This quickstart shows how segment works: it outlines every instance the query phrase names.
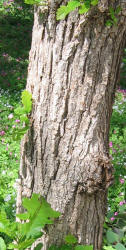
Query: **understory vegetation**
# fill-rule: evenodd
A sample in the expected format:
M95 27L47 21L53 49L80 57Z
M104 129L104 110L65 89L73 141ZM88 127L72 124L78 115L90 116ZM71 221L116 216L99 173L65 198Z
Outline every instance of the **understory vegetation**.
M2 223L2 217L6 223L6 227L3 232L0 225L0 245L0 249L14 249L13 240L17 240L12 236L17 230L17 226L15 226L16 208L16 194L18 183L18 174L20 158L20 139L27 128L28 123L27 118L23 112L24 118L21 117L22 113L18 112L21 104L21 92L25 89L27 74L28 58L31 42L33 19L33 9L20 0L1 0L0 5L0 89L0 211L0 223ZM125 49L121 69L121 75L116 94L115 102L113 108L113 112L111 120L109 145L114 171L114 181L108 192L108 207L105 224L104 225L104 244L103 249L110 250L114 249L121 250L126 249L126 88L126 51ZM73 249L80 250L91 250L93 246L78 246L75 237L69 235L65 240L65 245L60 248L55 246L51 246L50 250L60 249L69 250ZM36 227L35 224L30 233L30 243L33 243L36 238L40 237L40 234L32 238L32 234ZM7 227L13 224L12 231L8 234ZM26 249L29 245L24 246L20 245L18 249ZM45 219L46 223L39 225L41 228L46 224L50 224ZM60 215L53 211L54 218ZM41 245L38 245L35 249L41 249ZM27 236L28 233L26 229L26 238L29 244ZM49 205L45 202L46 210ZM44 220L48 214L44 214ZM22 219L27 217L18 216ZM24 208L28 209L27 204ZM35 221L38 221L37 216ZM18 110L16 114L15 110Z

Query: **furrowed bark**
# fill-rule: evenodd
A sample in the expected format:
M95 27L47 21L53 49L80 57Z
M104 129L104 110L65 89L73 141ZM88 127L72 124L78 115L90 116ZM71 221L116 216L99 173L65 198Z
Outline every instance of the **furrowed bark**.
M43 249L46 250L52 244L60 245L63 244L65 236L70 233L76 236L79 243L88 245L93 244L94 250L100 250L102 245L102 236L104 219L106 211L106 203L107 189L113 180L111 162L109 157L108 142L110 120L116 85L119 74L120 63L126 35L126 3L122 1L116 1L116 5L121 4L122 11L118 18L118 22L117 26L107 27L105 23L108 17L107 13L109 2L102 0L97 7L93 8L88 14L79 16L77 11L71 14L64 20L60 21L56 21L56 17L57 1L52 1L44 14L42 7L35 7L35 14L32 43L28 73L27 88L32 94L33 98L33 108L31 118L31 125L30 129L23 139L21 146L20 183L17 200L17 211L20 212L21 208L21 201L23 196L31 196L32 192L39 193L46 198L54 210L60 211L62 215L54 224L47 228L43 241L44 243Z

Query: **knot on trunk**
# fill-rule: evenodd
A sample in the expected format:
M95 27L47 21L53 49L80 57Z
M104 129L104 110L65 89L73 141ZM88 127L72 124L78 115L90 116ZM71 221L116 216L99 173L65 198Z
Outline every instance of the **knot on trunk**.
M86 192L91 194L101 190L107 191L106 190L113 182L113 166L109 157L105 155L92 155L94 156L90 156L90 162L88 158L86 165L85 163L85 165L84 168L86 172L86 175L83 175L82 180L78 184L79 187L78 192L83 193L81 192Z

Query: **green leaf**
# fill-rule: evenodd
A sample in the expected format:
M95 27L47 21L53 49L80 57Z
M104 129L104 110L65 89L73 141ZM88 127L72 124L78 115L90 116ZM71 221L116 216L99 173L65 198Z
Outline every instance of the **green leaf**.
M79 9L79 14L83 14L88 12L90 8L90 6L89 6L84 3L84 4L81 5Z
M110 230L107 230L106 236L107 238L108 243L110 243L111 244L119 241L119 237L118 234L117 234Z
M69 12L73 11L78 7L80 6L80 2L76 0L72 0L74 1L69 1L67 5L67 7L69 10Z
M113 8L111 7L110 6L109 10L111 18L115 24L116 23L117 23L118 20L117 19L115 16L115 13Z
M14 129L14 134L12 136L13 140L16 141L21 140L21 139L27 131L29 127L27 126L23 127L25 128L20 128Z
M29 218L29 213L26 213L22 214L16 214L16 218L17 217L21 220L28 220Z
M40 0L24 0L25 3L28 4L34 5L35 4L41 4L42 1Z
M0 232L4 233L10 237L11 238L13 238L15 235L16 228L15 227L15 223L13 223L11 224L9 220L7 218L6 214L4 210L2 210L0 214Z
M121 213L125 212L126 209L126 205L124 204L121 206L119 206L119 212Z
M6 246L4 241L3 238L0 237L0 249L2 250L6 250Z
M33 249L36 250L41 250L43 245L44 244L40 243Z
M118 250L126 250L126 248L124 247L125 246L120 243L119 243L115 245L115 248Z
M29 213L29 222L25 223L20 225L20 232L22 236L26 236L27 239L31 237L35 238L39 236L40 238L40 233L42 228L47 224L52 224L54 218L58 218L60 215L60 213L55 211L51 208L50 204L47 203L45 199L38 194L33 194L31 198L32 199L24 198L23 200L23 204L24 208L28 210L26 217L27 217ZM23 220L24 218L24 213L23 215ZM19 214L18 217L20 216Z
M75 236L69 234L69 236L68 234L65 238L65 242L69 244L73 244L77 243L77 240Z
M68 14L70 12L67 11L67 7L65 6L61 6L57 11L57 15L56 16L57 20L60 20L65 19L65 18Z
M30 112L32 108L32 97L31 93L26 90L25 89L22 93L21 97L22 101L23 106L24 104L24 109L27 114L30 113Z
M88 246L89 245L79 245L75 247L75 250L93 250L93 246L92 245Z
M21 250L23 250L29 247L33 244L35 240L33 239L26 239L28 240L23 240L23 242L21 242L18 244L10 243L8 249L16 249L14 248Z
M107 26L111 27L113 24L113 22L111 20L107 20L106 22L106 26Z
M74 1L69 1L67 5L68 6L61 6L57 11L57 20L61 20L65 18L69 13L73 11L78 7L80 6L80 2L76 0Z
M29 124L29 120L26 114L24 114L20 116L20 119L21 121L27 123L25 124Z
M98 4L98 0L92 0L91 3L91 5L96 6Z
M116 249L111 246L104 246L103 249L108 250L114 250Z
M26 113L24 109L24 107L19 106L18 108L14 109L14 113L19 116L22 115Z

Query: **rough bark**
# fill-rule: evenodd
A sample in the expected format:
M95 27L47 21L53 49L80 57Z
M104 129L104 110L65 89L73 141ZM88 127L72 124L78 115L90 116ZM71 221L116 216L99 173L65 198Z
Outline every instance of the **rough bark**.
M93 244L95 250L101 250L103 225L106 211L106 203L107 187L111 184L112 178L112 168L109 157L108 144L109 126L116 84L118 78L122 52L126 35L126 5L125 1L112 1L113 6L121 5L122 9L119 18L117 26L107 27L105 23L108 17L107 11L110 1L102 0L97 7L93 8L88 14L79 16L77 12L71 13L64 21L56 21L56 10L59 5L58 1L51 1L49 8L43 13L43 7L35 7L35 13L32 43L28 73L27 88L32 94L33 98L33 108L31 118L31 127L27 134L22 141L21 152L20 175L20 186L18 190L17 206L20 212L22 196L26 196L30 197L33 192L39 193L44 196L54 209L59 211L63 214L52 226L47 229L44 240L44 250L48 249L51 244L55 244L59 245L63 243L64 236L70 233L77 237L79 243L88 245Z

